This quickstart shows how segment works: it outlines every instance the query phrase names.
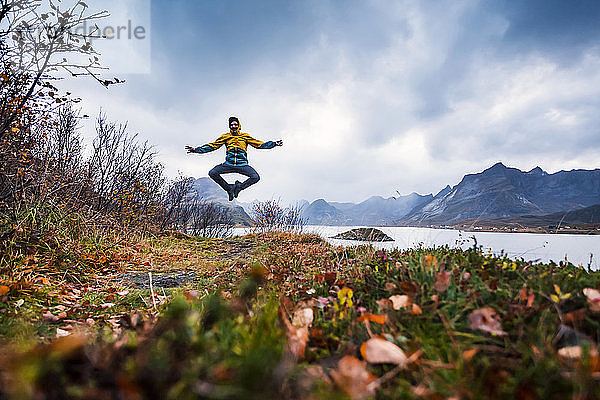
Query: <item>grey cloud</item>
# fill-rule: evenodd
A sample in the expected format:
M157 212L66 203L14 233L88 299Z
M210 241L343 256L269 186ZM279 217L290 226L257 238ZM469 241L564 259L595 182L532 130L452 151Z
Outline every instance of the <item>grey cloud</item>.
M489 0L481 4L496 10L504 15L509 20L510 24L505 36L505 40L517 43L523 47L545 48L551 51L559 47L571 47L582 48L595 42L600 36L600 31L598 27L598 22L600 15L600 3L595 0L581 0L570 2L559 0L533 0L523 1L513 0L495 1Z
M600 18L600 2L593 0L568 1L556 0L530 0L526 1L510 0L495 1L491 0L486 0L481 3L481 8L489 10L506 19L508 26L500 44L498 45L497 52L505 57L513 57L534 52L552 59L562 66L569 66L580 61L590 47L597 47L600 36L600 30L598 22Z
M241 113L256 136L264 140L282 132L298 136L296 124L302 124L302 129L324 130L305 133L325 140L345 140L328 152L285 146L276 153L249 155L265 176L254 192L258 198L269 193L288 193L296 197L359 201L373 194L391 194L396 188L404 192L435 192L469 172L476 172L499 160L515 166L529 165L532 159L572 160L600 149L597 111L600 95L600 75L594 72L600 64L594 57L595 28L584 20L583 28L569 26L566 20L547 36L561 9L556 7L556 15L536 22L534 10L540 3L483 1L455 2L338 1L280 2L185 2L178 0L153 10L154 72L151 76L130 76L123 105L133 98L166 121L178 121L177 132L167 134L148 124L150 141L177 151L174 141L213 139L228 113ZM511 78L545 64L555 66L537 99L524 103L523 109L510 108L511 85L523 84ZM427 154L413 166L403 160L409 155L384 153L386 146L416 131L422 132ZM553 109L577 116L573 125L553 123L545 115ZM347 119L353 123L334 135L325 128ZM506 102L507 112L496 121L491 109ZM566 65L560 59L573 47L579 56ZM185 165L176 156L168 161L170 169ZM228 16L240 32L229 34ZM210 162L204 160L190 172L198 173ZM543 42L543 38L558 36L550 45ZM567 97L571 83L578 88Z

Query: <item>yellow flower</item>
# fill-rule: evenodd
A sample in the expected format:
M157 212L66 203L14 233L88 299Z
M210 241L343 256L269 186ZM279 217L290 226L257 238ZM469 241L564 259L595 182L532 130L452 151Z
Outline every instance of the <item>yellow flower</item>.
M345 287L338 291L337 295L341 305L347 304L346 305L347 308L351 308L353 305L352 296L353 298L353 293L352 289Z
M554 284L554 289L556 294L551 294L550 297L551 298L553 302L557 303L561 301L562 300L570 298L571 294L569 293L564 294L562 293L560 288L558 285Z

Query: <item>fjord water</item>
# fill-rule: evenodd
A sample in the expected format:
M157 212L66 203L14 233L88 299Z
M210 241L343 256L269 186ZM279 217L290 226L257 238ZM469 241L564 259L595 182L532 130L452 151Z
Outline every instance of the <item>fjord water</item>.
M566 259L573 264L596 270L600 269L600 235L546 234L483 232L470 232L447 229L442 229L407 227L376 227L395 240L388 242L372 242L373 246L380 249L404 249L418 247L438 247L446 245L465 249L473 246L476 240L477 246L481 246L485 252L489 251L495 254L507 254L510 258L545 263L552 261L557 263ZM349 226L312 226L304 227L304 233L316 233L333 245L352 246L366 242L336 239L330 238L338 234L359 227ZM235 230L239 235L244 233L240 230Z

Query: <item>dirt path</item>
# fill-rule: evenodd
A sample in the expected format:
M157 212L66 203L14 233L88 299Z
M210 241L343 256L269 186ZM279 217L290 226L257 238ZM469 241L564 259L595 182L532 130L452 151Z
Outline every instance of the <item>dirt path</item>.
M141 253L137 260L126 268L126 272L120 274L115 277L114 281L126 286L131 285L139 289L148 289L150 285L150 271L152 275L152 286L163 288L171 288L183 286L202 279L218 280L224 274L223 268L246 263L256 252L257 243L253 240L247 239L240 240L236 239L215 239L208 241L200 241L194 240L185 242L176 246L155 246L151 253Z

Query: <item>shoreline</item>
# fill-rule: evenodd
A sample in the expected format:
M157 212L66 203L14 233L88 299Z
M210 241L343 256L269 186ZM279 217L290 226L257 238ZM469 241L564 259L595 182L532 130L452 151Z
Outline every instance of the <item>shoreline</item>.
M590 236L599 235L600 231L586 230L566 230L552 231L532 230L526 229L514 231L510 230L499 230L487 229L484 228L480 229L459 229L468 232L479 232L502 233L514 233L516 234L521 233L544 234L551 234L562 235L566 234L575 235L581 235ZM453 229L458 229L457 227Z
M489 227L473 227L451 226L437 226L433 225L427 226L401 225L366 225L360 227L371 228L418 228L435 229L452 230L477 233L479 232L498 233L509 233L513 234L524 233L559 235L569 234L574 235L583 235L587 236L600 235L600 228L588 229L577 229L571 228L567 229L553 230L549 229L545 230L541 228L531 227L508 228L508 227L499 228ZM320 225L321 226L328 226L345 227L346 225ZM347 225L348 228L349 229L358 227L356 225ZM318 226L318 225L308 225L306 226Z

